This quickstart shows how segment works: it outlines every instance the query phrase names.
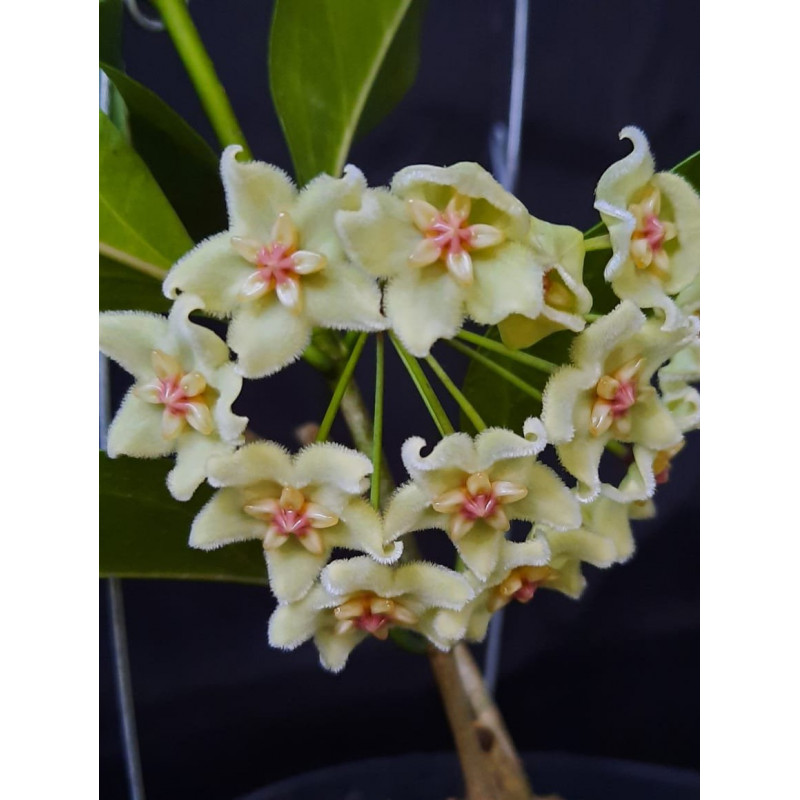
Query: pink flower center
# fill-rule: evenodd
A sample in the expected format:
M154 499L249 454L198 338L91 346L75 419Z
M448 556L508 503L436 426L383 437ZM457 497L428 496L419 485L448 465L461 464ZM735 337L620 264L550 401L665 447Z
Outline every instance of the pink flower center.
M641 236L647 240L648 244L653 251L658 250L662 247L665 240L667 231L658 216L654 214L647 214L644 220L644 223L640 229Z
M458 254L471 249L473 233L467 222L468 217L455 212L446 210L438 215L425 232L426 237L431 238L444 253Z
M468 519L472 520L490 517L494 512L498 504L497 499L492 492L487 493L481 493L474 496L467 493L461 508L461 513Z
M622 381L614 397L610 402L610 407L611 413L615 419L622 416L636 403L636 386L634 382L630 381Z
M297 248L279 242L273 241L259 250L256 256L256 265L257 271L265 283L270 284L273 279L276 284L280 285L290 278L294 277L296 273L295 266L292 256Z
M276 526L281 533L285 535L294 535L298 537L305 536L311 526L310 521L304 512L289 508L280 507L272 518L272 524Z
M375 634L379 630L385 626L389 620L385 614L366 613L353 620L354 627L358 629L363 630L371 634Z
M524 580L522 585L513 595L514 598L520 602L525 603L530 601L533 597L538 587L538 583Z
M178 416L185 415L189 409L189 398L183 389L180 385L181 375L158 379L158 399L171 414Z

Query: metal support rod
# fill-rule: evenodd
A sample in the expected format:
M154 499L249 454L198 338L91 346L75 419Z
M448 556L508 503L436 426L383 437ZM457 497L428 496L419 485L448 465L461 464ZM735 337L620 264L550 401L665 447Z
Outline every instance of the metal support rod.
M140 758L128 650L121 579L111 577L107 580L108 590L117 701L120 717L122 741L130 796L131 800L145 800L144 785ZM101 353L99 359L99 443L101 451L107 448L107 433L111 416L111 401L108 359ZM100 108L108 114L111 98L111 87L106 75L100 71Z
M519 173L527 55L527 40L529 9L529 0L515 0L512 65L508 119L507 125L500 123L493 128L490 143L493 173L506 190L513 193ZM494 695L499 673L504 610L502 608L492 616L488 633L484 665L484 681L489 692Z
M138 742L128 649L121 579L112 577L107 580L109 593L111 626L115 667L115 677L118 705L120 713L121 728L129 790L130 800L144 800L145 796Z

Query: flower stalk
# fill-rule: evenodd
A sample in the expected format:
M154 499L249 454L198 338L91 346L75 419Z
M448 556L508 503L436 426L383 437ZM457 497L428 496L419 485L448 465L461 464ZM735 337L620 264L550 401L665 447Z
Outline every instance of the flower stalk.
M373 469L370 492L370 502L376 510L380 510L381 492L381 477L383 438L383 414L385 359L384 334L379 332L376 336L375 398L374 403L373 426L372 457Z
M478 432L484 430L487 426L477 411L462 392L458 388L436 359L432 355L428 355L425 360L434 372L447 391L453 398Z
M408 353L396 337L390 332L391 340L398 354L439 431L442 436L453 434L455 430L446 413L417 360Z
M244 158L250 160L252 156L227 95L190 15L185 0L153 0L153 4L159 12L166 28L184 65L218 139L223 147L233 144L242 145Z
M457 335L457 338L499 354L537 370L550 374L559 366L556 364L522 351L512 349L497 341L462 329Z
M342 371L333 392L331 400L322 421L316 438L316 442L323 442L327 440L334 420L340 408L346 391L367 339L367 333L363 332L358 338Z

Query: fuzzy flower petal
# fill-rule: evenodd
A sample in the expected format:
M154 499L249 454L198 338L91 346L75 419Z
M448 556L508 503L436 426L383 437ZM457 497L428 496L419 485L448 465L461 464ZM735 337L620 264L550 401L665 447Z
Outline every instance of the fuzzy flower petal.
M663 330L675 330L684 324L684 315L673 298L694 281L699 273L699 200L693 188L681 177L668 173L656 173L646 136L636 127L625 127L620 134L620 139L627 138L633 143L633 152L607 169L598 183L595 206L609 230L613 254L605 270L605 275L618 297L632 301L643 308L658 308L664 315Z
M242 441L247 419L233 414L231 405L241 390L241 378L233 370L225 343L211 331L190 321L190 313L203 307L200 298L185 294L174 305L167 319L148 314L128 312L107 312L100 317L100 349L133 374L137 382L126 396L109 430L108 452L111 458L121 455L154 458L176 453L176 465L166 480L169 490L179 500L188 500L206 476L207 462L210 457L231 452Z
M444 528L467 567L481 579L485 579L495 568L506 533L515 519L547 523L560 529L579 525L580 514L574 498L555 473L534 459L547 442L541 422L532 419L526 422L523 437L503 429L493 428L485 430L474 439L463 433L453 434L442 439L427 456L421 456L426 443L419 437L411 438L403 445L402 458L413 482L399 489L390 501L386 513L385 532L390 541L410 531L431 528Z
M333 222L338 211L358 209L367 184L361 172L348 166L342 179L321 175L298 193L281 171L260 162L240 163L235 157L240 148L232 145L223 152L221 172L229 208L230 229L201 243L174 266L163 283L165 294L172 299L185 292L193 292L202 298L209 313L232 317L227 340L238 356L237 370L245 377L256 378L270 375L298 358L309 343L313 326L360 330L379 330L386 326L380 311L381 294L376 281L349 264Z
M683 347L693 333L690 325L673 332L664 332L658 320L646 321L644 315L628 301L624 301L616 309L590 326L574 342L571 354L571 365L563 367L550 378L544 392L542 417L549 439L555 444L561 464L579 480L578 498L586 503L600 492L599 464L606 444L613 440L633 444L635 454L638 447L659 450L671 447L681 440L681 430L651 381L655 371Z
M324 443L310 445L293 457L277 444L270 442L257 442L242 447L234 454L209 460L209 481L220 490L200 512L194 522L190 539L191 546L206 550L246 539L261 539L264 548L271 589L281 603L297 602L308 593L336 546L363 552L385 564L397 560L402 552L402 544L385 543L381 516L360 495L368 486L368 476L372 469L371 461L360 454L338 445Z
M336 214L336 225L348 256L368 272L389 278L385 291L385 306L391 325L407 349L417 357L426 356L436 339L453 337L468 314L481 323L494 323L514 312L536 317L542 308L541 268L534 261L526 238L531 220L523 205L477 164L463 163L448 167L412 166L398 172L392 181L392 194L379 190L367 193L359 209Z
M580 332L585 326L583 315L589 312L592 306L592 297L583 282L584 241L582 232L569 226L551 224L531 217L530 246L535 262L541 268L544 284L543 303L540 315L534 318L513 314L498 324L503 343L514 348L527 348L554 332L565 329Z

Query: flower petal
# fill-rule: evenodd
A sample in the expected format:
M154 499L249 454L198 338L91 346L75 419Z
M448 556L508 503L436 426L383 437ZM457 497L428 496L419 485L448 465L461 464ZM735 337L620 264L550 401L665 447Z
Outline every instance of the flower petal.
M221 160L221 171L230 221L230 235L252 238L265 243L271 240L272 227L279 213L291 210L297 196L296 191L288 175L277 167L259 161L241 162L235 157L243 149L237 145L232 145L224 149Z
M273 647L290 650L294 649L312 637L317 629L321 615L319 608L320 597L327 595L321 587L314 587L304 598L295 603L284 605L279 605L270 617L268 628L268 634L269 644Z
M153 350L161 348L168 333L167 320L163 317L142 312L124 311L101 313L99 322L100 350L108 357L115 361L138 380L147 380L153 376L151 358Z
M630 440L656 451L666 449L680 441L682 437L681 431L673 417L661 401L655 392L651 396L640 398L631 409L629 413L631 424Z
M337 633L330 629L320 629L313 639L319 652L321 665L330 672L339 673L345 666L350 654L354 648L368 637L367 633L356 629L343 633Z
M266 527L263 522L242 513L243 499L241 492L236 489L225 488L216 492L211 499L200 511L193 522L189 539L189 546L204 550L212 550L230 543L263 538Z
M515 312L531 318L537 317L543 308L543 270L535 261L530 248L514 242L508 242L485 254L480 251L474 252L474 281L465 296L468 315L480 324L495 324Z
M488 471L495 463L508 459L516 459L534 456L542 450L546 443L541 426L535 426L534 418L530 418L526 423L528 433L532 436L536 436L536 442L520 436L507 429L494 427L486 429L477 436L474 443L477 459L476 468L480 471Z
M562 530L579 527L581 523L580 509L574 497L555 472L541 464L531 461L523 465L527 474L524 485L529 489L528 494L523 498L504 507L510 519L522 519L546 524L551 527Z
M228 343L238 356L236 370L246 378L259 378L273 374L300 357L311 340L311 326L304 317L294 314L273 297L269 296L237 310L228 329Z
M385 514L384 530L387 542L391 542L409 532L418 530L435 529L447 530L449 519L447 515L437 513L430 508L430 499L416 484L410 482L397 489L390 499Z
M385 290L385 309L393 329L409 352L416 357L425 357L436 340L452 338L460 328L464 318L464 290L439 263L422 269L407 268L390 280Z
M478 521L474 527L458 540L453 543L465 565L481 580L486 580L495 568L498 562L501 546L504 540L503 534L499 533L480 521ZM512 504L506 508L513 508Z
M383 189L374 189L366 192L363 196L361 208L357 211L339 211L335 216L335 224L341 240L349 258L369 273L380 276L395 275L409 270L408 259L421 240L419 231L412 225L404 203Z
M445 437L435 446L429 455L423 457L421 453L427 442L420 437L411 437L402 445L401 456L404 464L409 474L431 500L444 492L462 485L467 474L479 471L479 463L472 438L467 434L459 432Z
M208 466L209 483L216 487L234 486L243 487L263 481L271 481L281 485L292 485L294 474L291 457L285 449L276 443L260 441L245 445L229 456L214 459Z
M381 314L381 293L375 278L342 260L328 263L325 269L303 278L302 285L307 316L316 325L327 328L375 331L384 329L388 323Z
M253 266L243 259L235 250L232 244L230 232L224 232L204 240L175 263L163 282L163 292L167 298L174 299L181 293L190 293L199 296L210 313L228 316L239 303L239 293L247 279L253 274Z
M589 438L581 437L569 442L561 444L556 447L559 459L563 467L579 481L576 493L580 502L588 502L596 497L600 490L599 466L608 436L597 438Z
M483 216L473 202L470 223L484 223L500 227L512 238L521 239L527 234L530 224L530 219L526 208L518 199L508 192L479 164L470 162L461 162L447 167L420 165L409 166L396 173L391 183L392 191L402 197L419 197L429 201L433 199L425 194L428 184L435 188L454 189L460 194L468 198L485 200L490 208Z
M326 540L336 546L364 552L380 563L385 564L395 563L402 553L403 547L401 543L388 544L384 545L383 521L379 513L366 501L359 498L350 501L342 514L340 524L325 532Z
M174 440L164 438L161 432L163 406L150 404L136 396L131 389L126 395L109 428L107 440L107 454L112 458L123 455L139 458L159 458L174 452L175 446Z
M207 476L207 465L210 458L224 456L232 452L235 447L213 436L204 435L188 429L175 440L176 454L176 464L167 477L167 487L174 498L181 501L188 501Z
M309 444L295 456L295 472L298 489L310 484L321 484L330 483L346 494L359 496L369 489L369 476L372 472L372 464L370 459L362 453L333 442Z
M343 261L344 250L335 225L335 217L338 211L354 211L360 208L363 195L366 189L366 181L361 171L352 165L346 165L342 179L323 174L316 177L305 186L300 193L291 215L301 234L301 249L322 253L330 261Z
M299 600L308 593L330 556L331 548L326 546L321 555L316 555L310 552L291 536L282 546L264 551L268 568L270 589L280 603L294 602ZM327 531L322 534L324 543L327 538Z

